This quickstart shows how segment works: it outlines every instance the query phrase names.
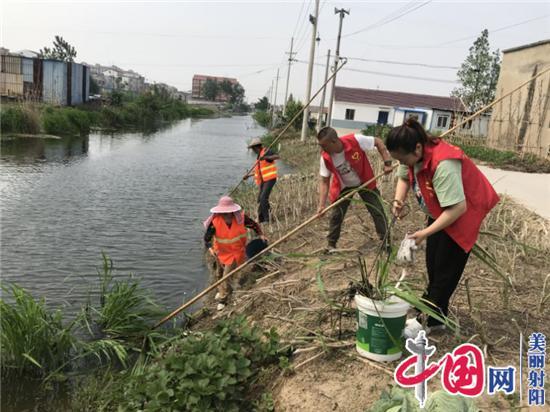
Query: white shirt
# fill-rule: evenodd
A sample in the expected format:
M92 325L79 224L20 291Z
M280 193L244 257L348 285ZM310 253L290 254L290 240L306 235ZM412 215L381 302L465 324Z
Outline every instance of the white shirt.
M331 154L332 161L341 178L344 187L353 187L358 186L362 183L358 175L351 167L349 163L345 158L345 154L343 150L339 153ZM360 148L364 151L369 151L375 149L375 138L372 136L367 136L359 134L354 134L355 137L359 144ZM327 168L323 157L320 157L320 176L327 178L331 176L331 171Z

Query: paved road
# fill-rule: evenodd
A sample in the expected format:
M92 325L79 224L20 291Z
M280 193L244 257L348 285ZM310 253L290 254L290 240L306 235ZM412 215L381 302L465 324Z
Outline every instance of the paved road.
M509 171L491 168L484 166L478 166L493 185L498 193L507 194L526 207L543 217L550 220L550 174L538 174Z

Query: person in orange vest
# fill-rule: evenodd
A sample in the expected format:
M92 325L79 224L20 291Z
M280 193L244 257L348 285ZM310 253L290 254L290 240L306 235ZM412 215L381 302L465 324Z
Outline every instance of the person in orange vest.
M400 217L408 191L412 189L422 210L426 213L428 219L427 227L410 235L418 246L426 239L426 263L428 275L428 285L423 297L432 303L441 315L447 316L450 299L458 285L472 248L477 240L481 223L490 210L498 203L499 197L485 176L461 149L442 140L429 136L420 124L414 119L408 119L403 125L392 129L387 137L386 145L392 157L401 163L398 173L398 177L392 210L393 216ZM422 328L417 319L410 319L407 323L406 334L413 336ZM446 327L438 320L430 316L427 322L428 332Z
M384 161L384 171L389 174L392 170L392 160L381 139L359 134L350 134L340 137L332 127L323 127L317 135L318 143L321 148L320 167L320 180L318 214L322 213L326 206L327 198L333 203L342 196L373 178L374 174L366 153L376 148ZM388 252L390 247L389 233L387 237L387 221L386 216L375 181L372 181L365 190L361 190L359 194L373 219L378 237L386 242L385 247ZM334 208L330 218L328 238L328 251L335 249L341 232L341 227L351 201L351 199L347 199Z
M211 215L204 223L206 230L204 237L205 246L216 259L218 264L217 276L221 278L246 261L247 229L253 229L261 239L266 240L259 225L241 210L241 206L237 204L228 196L223 196L215 207L210 210ZM232 289L228 281L219 285L215 300L218 301L217 309L222 310L225 306L227 299L231 293ZM233 276L234 284L238 284L238 278Z
M248 146L249 149L252 149L257 156L257 158L253 173L245 176L245 180L254 175L255 182L259 189L258 200L258 220L260 224L270 222L270 209L269 198L272 190L277 180L278 174L276 162L279 158L279 156L271 151L264 148L260 139L255 137Z

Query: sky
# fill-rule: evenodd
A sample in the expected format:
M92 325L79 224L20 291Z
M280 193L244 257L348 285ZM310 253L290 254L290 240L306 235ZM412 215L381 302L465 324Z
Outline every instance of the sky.
M51 44L55 35L61 35L75 47L78 54L76 60L91 64L114 65L139 72L150 82L164 82L184 91L190 90L194 73L237 78L245 89L247 101L254 102L275 87L278 67L279 79L276 96L279 104L284 99L291 37L294 37L295 60L290 69L289 93L302 100L306 95L307 63L309 59L312 29L308 16L314 13L315 0L302 0L279 2L262 1L104 0L64 0L54 1L1 0L1 45L13 51L28 49L36 51ZM419 0L415 1L369 1L353 2L320 0L318 33L320 41L316 50L312 94L323 84L328 49L335 51L339 17L334 13L335 7L349 10L343 21L340 55L349 58L348 63L338 74L337 85L341 86L410 92L446 96L458 85L456 75L457 69L466 57L470 46L483 29L488 28L491 48L501 50L550 38L550 1L527 2L523 1L492 2Z

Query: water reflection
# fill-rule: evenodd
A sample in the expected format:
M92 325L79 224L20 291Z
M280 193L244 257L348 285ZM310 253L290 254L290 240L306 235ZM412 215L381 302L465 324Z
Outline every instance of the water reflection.
M247 141L263 133L263 129L256 127L250 117L186 120L152 133L122 133L116 134L94 133L87 137L52 139L19 139L2 142L0 186L2 221L0 250L2 255L1 274L3 280L16 281L36 296L43 296L53 305L69 302L74 308L84 301L97 285L96 268L100 265L102 250L111 256L119 275L134 273L164 306L175 307L206 284L209 275L202 261L202 221L218 197L234 185L254 160L246 148Z
M7 139L2 141L2 157L10 158L10 161L28 162L29 160L33 160L46 162L67 162L73 159L87 154L89 147L89 136L73 136L71 137L64 137L59 139L47 138L19 138Z

